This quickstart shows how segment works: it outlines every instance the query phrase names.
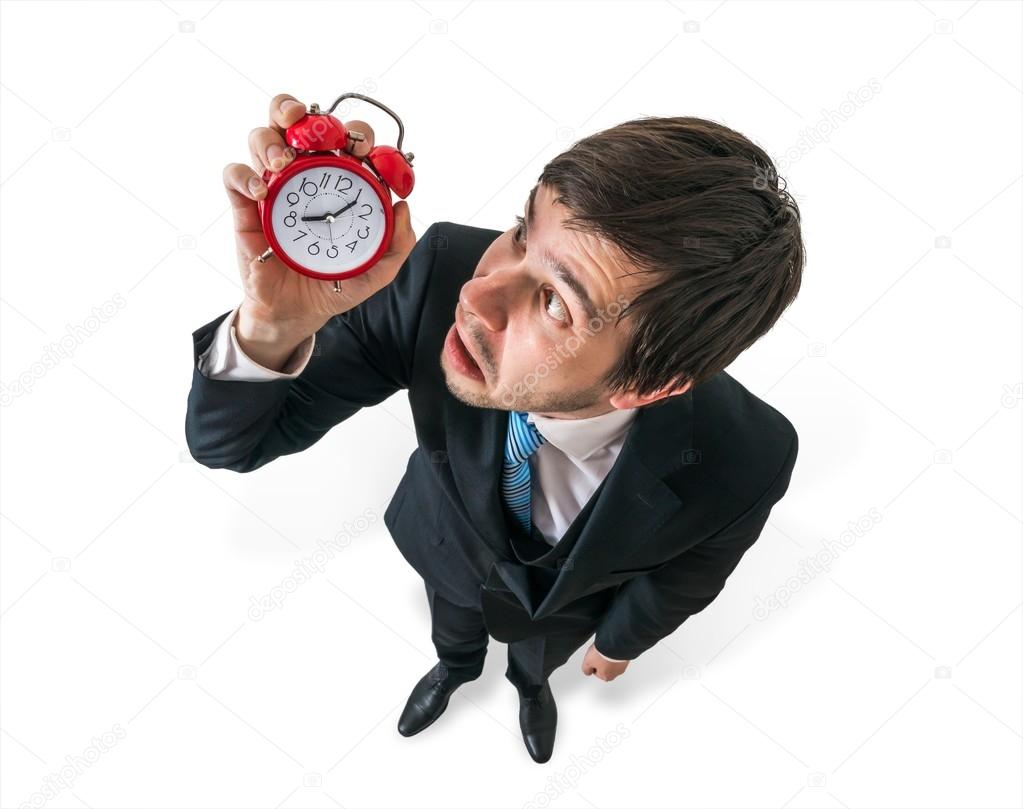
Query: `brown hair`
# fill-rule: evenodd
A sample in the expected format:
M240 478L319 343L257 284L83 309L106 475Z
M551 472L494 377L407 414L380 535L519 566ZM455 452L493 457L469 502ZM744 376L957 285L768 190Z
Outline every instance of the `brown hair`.
M642 394L692 381L695 386L716 374L771 328L798 293L805 256L797 204L778 179L775 167L767 153L742 135L721 124L694 117L641 117L586 137L546 164L539 178L569 210L565 225L604 238L643 273L653 276L616 319L631 318L631 344L603 381L614 393L628 388Z

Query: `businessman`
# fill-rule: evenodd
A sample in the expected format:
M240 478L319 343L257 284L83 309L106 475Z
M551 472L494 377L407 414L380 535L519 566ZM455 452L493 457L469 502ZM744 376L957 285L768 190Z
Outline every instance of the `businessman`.
M308 111L293 96L280 94L271 101L269 125L250 132L251 165L229 164L222 175L233 212L244 301L192 333L194 366L184 428L192 456L207 467L250 472L283 455L308 449L340 421L407 389L418 442L383 519L400 552L424 580L438 662L414 685L396 727L404 737L419 733L442 715L455 688L480 676L490 637L508 644L507 678L519 692L519 722L527 752L538 763L551 759L558 715L548 676L591 638L581 672L611 682L634 660L714 600L788 488L798 449L793 424L726 373L725 367L773 326L798 293L805 257L797 205L780 184L769 156L741 134L714 122L692 117L640 118L584 138L546 165L507 232L437 221L417 240L406 201L395 205L395 231L388 251L371 270L340 285L299 275L270 255L258 221L257 201L267 195L262 170L279 171L295 158L282 133ZM374 132L363 120L346 124L366 137L347 148L360 157L374 145Z

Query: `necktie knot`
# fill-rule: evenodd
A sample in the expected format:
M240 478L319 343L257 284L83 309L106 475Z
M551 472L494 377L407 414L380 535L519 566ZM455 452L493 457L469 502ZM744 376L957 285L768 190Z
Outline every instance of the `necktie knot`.
M530 457L545 440L534 425L527 420L527 413L518 411L510 411L508 435L506 445L506 458L519 464Z

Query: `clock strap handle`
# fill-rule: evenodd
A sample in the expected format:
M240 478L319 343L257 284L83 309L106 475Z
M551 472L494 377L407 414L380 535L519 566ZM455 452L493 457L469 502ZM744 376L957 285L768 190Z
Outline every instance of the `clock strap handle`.
M396 146L396 150L401 151L404 132L403 123L397 114L387 106L363 94L353 92L349 92L341 95L336 99L327 111L327 114L331 114L342 100L349 98L357 98L367 102L383 110L393 118L397 124L398 128L398 136Z

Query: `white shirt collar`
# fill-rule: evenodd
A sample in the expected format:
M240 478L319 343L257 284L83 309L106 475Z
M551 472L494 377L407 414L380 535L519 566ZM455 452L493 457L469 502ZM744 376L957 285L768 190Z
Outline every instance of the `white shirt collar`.
M575 419L553 418L533 413L527 413L527 421L534 424L537 429L546 440L565 454L578 461L583 461L595 453L606 448L624 435L638 413L638 408L615 409L610 412L589 418Z

